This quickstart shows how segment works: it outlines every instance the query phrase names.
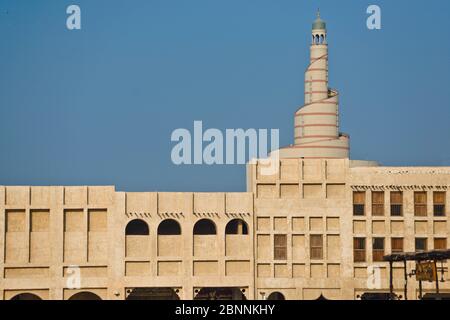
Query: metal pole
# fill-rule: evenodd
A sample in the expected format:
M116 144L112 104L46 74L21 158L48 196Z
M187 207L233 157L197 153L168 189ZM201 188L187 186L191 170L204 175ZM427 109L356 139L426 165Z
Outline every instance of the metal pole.
M436 260L434 260L434 264L435 276L436 274L435 279L436 289L436 293L439 294L439 282L437 272L437 265Z
M394 289L393 286L393 262L391 261L389 262L390 270L390 291L391 297L392 297Z
M419 284L419 299L422 299L422 282L420 279Z
M407 300L408 300L407 294L408 292L407 287L408 285L407 280L408 282L407 266L407 262L405 258L404 263L404 282L405 280L404 285L404 299Z
M422 280L419 280L419 299L422 299ZM417 271L417 265L420 264L421 261L417 261L416 264L416 273Z

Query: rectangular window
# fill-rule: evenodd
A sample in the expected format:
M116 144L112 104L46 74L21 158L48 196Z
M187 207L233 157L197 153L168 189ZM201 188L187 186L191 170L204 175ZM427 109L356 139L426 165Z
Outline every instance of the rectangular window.
M287 258L287 236L278 234L274 236L274 259L277 260L286 260Z
M447 239L445 238L435 238L434 241L434 249L438 250L442 250L447 249Z
M315 260L319 260L323 259L323 239L322 235L311 235L310 238L310 258Z
M373 252L373 261L376 262L383 261L384 251L384 246L385 248L384 242L384 238L373 238L373 244L372 248Z
M446 200L446 192L434 192L433 195L433 210L434 216L446 216L446 204L445 206Z
M353 214L356 216L364 216L365 214L365 192L353 192Z
M415 241L415 248L416 252L425 251L427 250L427 238L416 238Z
M403 238L392 238L391 241L391 252L394 253L401 253L404 251L403 246Z
M365 262L366 260L366 239L364 238L354 238L354 262Z
M375 216L384 216L384 202L385 204L384 196L384 192L382 191L376 191L372 192L372 215Z
M414 192L414 212L415 216L427 216L427 193L425 192Z
M391 206L390 204L391 210L391 216L402 216L403 214L403 193L400 191L396 191L398 192L391 192L390 194L390 198Z

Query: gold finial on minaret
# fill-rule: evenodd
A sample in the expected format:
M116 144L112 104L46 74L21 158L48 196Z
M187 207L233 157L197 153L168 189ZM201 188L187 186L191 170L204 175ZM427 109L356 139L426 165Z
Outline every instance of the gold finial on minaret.
M317 18L320 19L320 8L318 8L317 11Z

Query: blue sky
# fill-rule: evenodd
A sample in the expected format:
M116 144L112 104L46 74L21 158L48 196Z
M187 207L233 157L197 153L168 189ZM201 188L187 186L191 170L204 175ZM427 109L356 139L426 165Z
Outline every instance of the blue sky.
M340 91L341 130L351 135L351 158L377 160L386 165L450 165L450 54L449 1L394 1L192 0L127 0L74 0L34 1L0 0L0 185L116 185L117 190L136 191L245 191L245 169L242 165L214 166L175 166L170 160L172 131L177 128L192 128L194 120L202 120L205 128L280 128L280 145L293 143L293 113L303 102L303 73L308 63L310 28L318 6L327 23L330 52L330 85ZM366 7L375 3L382 8L382 30L372 32L366 28ZM77 3L82 9L82 31L66 30L66 7Z

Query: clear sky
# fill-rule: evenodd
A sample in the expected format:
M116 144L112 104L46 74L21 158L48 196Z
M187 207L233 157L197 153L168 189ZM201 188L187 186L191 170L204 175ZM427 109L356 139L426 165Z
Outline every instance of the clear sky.
M171 132L178 127L192 129L194 120L202 120L205 128L280 128L280 145L293 143L293 113L303 102L303 76L309 58L310 28L318 7L327 23L330 52L330 85L340 91L341 130L351 135L351 158L377 160L385 165L450 165L450 27L450 0L400 1L207 0L70 0L36 1L0 0L0 185L116 185L117 190L138 191L245 191L245 169L243 165L213 166L175 166L171 161ZM382 8L382 30L372 32L366 28L366 7L375 3ZM71 4L80 5L82 13L82 30L70 31L66 28L66 7Z

